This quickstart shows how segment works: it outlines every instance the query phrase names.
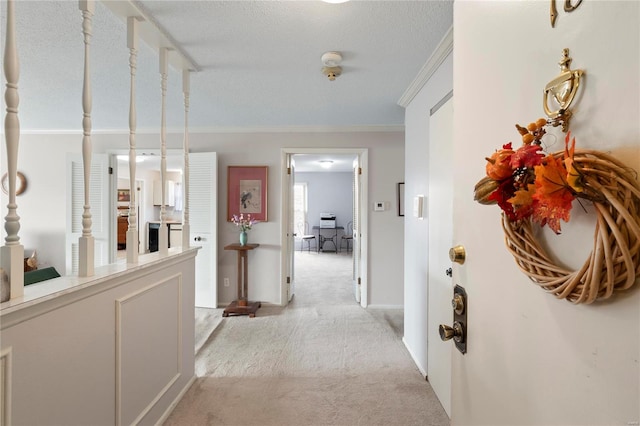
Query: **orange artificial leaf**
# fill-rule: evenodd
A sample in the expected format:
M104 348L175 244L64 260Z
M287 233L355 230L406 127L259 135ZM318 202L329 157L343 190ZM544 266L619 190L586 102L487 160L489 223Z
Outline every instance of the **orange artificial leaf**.
M521 189L515 192L514 196L507 201L513 206L514 213L517 218L520 219L528 217L532 213L534 200L533 199L533 195L536 190L535 184L529 184L527 189Z
M575 166L574 161L575 141L575 137L573 138L570 149L569 147L570 131L565 138L565 148L564 161L565 167L567 171L567 183L574 191L579 192L583 192L582 175L578 171Z
M536 174L535 186L536 190L532 197L534 201L532 218L543 227L546 223L556 233L560 233L560 218L568 223L570 216L570 212L574 196L567 182L567 173L563 166L562 162L549 154L544 160L541 165L535 166L535 176Z

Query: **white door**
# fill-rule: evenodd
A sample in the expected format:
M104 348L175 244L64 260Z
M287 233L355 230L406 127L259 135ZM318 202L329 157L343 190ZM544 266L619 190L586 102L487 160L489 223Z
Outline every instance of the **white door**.
M353 163L353 231L352 235L353 239L352 243L353 245L353 285L354 297L358 303L362 303L362 289L360 277L360 261L361 257L360 224L361 223L360 216L360 162L358 158L356 158Z
M287 261L287 302L291 301L295 292L295 257L294 253L295 249L295 234L296 232L293 209L294 204L295 168L295 162L292 155L288 155L289 162L287 170L288 185L287 204L292 207L286 210L286 215L285 219L287 224L287 233L289 241L287 248L288 253L286 257Z
M217 153L189 153L189 209L190 239L191 245L201 247L196 257L195 286L195 305L198 307L217 308L217 172Z
M452 245L453 227L453 170L451 166L453 155L453 99L451 98L439 108L431 113L429 121L429 167L428 224L428 303L427 374L430 383L447 414L451 417L451 342L443 342L439 337L438 328L440 324L452 325L452 314L451 302L453 294L453 279L445 272L452 266L448 256L449 249Z
M106 154L92 154L92 159L90 177L90 209L92 217L91 231L95 241L94 251L95 255L94 267L98 267L109 263L109 223L110 217L108 159ZM68 153L66 165L67 175L67 219L65 245L66 257L66 275L77 275L79 267L79 239L82 234L82 218L84 202L84 168L81 153Z

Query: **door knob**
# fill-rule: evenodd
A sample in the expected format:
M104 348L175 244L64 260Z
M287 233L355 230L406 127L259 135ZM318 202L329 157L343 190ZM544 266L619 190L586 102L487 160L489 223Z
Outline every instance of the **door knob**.
M466 253L464 247L460 245L457 245L449 250L449 257L452 262L455 262L462 265L465 261Z
M440 324L439 329L439 333L442 340L445 341L449 340L453 338L455 342L462 342L464 339L464 330L462 325L457 321L455 321L452 327L445 325Z

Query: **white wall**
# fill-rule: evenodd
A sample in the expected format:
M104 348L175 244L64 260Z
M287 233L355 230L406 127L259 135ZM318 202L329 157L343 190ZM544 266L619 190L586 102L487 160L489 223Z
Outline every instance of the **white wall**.
M17 212L20 217L21 228L19 232L20 241L26 250L36 249L40 268L52 266L62 275L66 269L65 262L65 240L67 207L66 206L66 158L67 152L81 153L82 135L21 135L20 139L18 168L27 178L27 190L16 198ZM0 214L3 220L7 213L8 196L0 191ZM1 152L2 160L1 174L6 173L6 152L3 141ZM3 244L6 234L3 225L2 230Z
M428 231L429 219L419 220L411 214L413 198L417 194L428 195L429 186L428 175L429 149L429 125L430 109L453 89L453 56L449 55L431 77L422 89L414 98L406 109L405 116L405 186L407 213L405 213L404 271L405 275L405 299L404 342L422 373L426 375L427 367L427 326L428 308L427 301Z
M559 14L555 30L549 24L549 1L489 2L461 1L454 4L454 168L456 172L454 209L455 239L467 248L467 261L454 269L454 280L466 287L469 298L468 352L465 356L453 351L452 424L628 425L640 422L640 291L639 286L604 303L576 306L545 293L520 272L504 246L499 207L476 204L472 197L474 184L484 175L485 157L507 141L520 141L513 124L524 124L541 116L543 86L558 74L562 48L569 48L573 67L586 70L570 128L579 148L607 151L640 172L640 2L584 2L570 15L562 10L562 2L557 2ZM584 262L592 248L595 223L593 212L585 214L576 202L571 213L572 221L562 225L562 237L544 233L551 251L571 267ZM563 134L554 130L557 143L551 147L552 151L563 149Z
M219 187L218 214L221 219L218 224L219 282L225 277L235 280L237 267L235 253L226 251L222 247L237 240L237 227L223 220L227 217L226 186L228 165L269 165L268 192L268 222L255 225L249 236L250 241L259 242L262 246L251 254L249 275L260 279L250 279L249 294L251 298L265 302L280 304L280 210L281 184L279 170L282 147L327 147L326 140L332 140L331 148L369 148L369 199L394 202L396 195L396 183L403 180L404 145L402 132L289 133L192 133L189 138L192 152L216 151L219 155ZM64 159L67 151L80 152L81 135L31 135L22 135L18 167L29 179L30 189L22 196L18 197L18 213L22 218L21 239L26 249L37 248L42 262L64 272L65 192ZM401 306L403 302L403 277L402 262L403 220L392 210L369 215L369 304ZM94 151L99 152L129 148L126 134L105 134L97 132L93 135ZM152 134L138 134L137 147L151 149L158 147L159 136ZM222 305L236 298L235 287L219 287L218 299ZM167 134L168 149L180 149L182 145L182 134ZM368 206L367 212L372 212L372 206Z
M336 215L336 225L341 226L347 229L347 223L353 220L353 174L350 172L301 172L295 174L295 183L307 183L308 198L307 221L309 225L309 231L313 233L312 226L319 226L320 214L324 212L329 212ZM339 239L343 234L339 230L338 241L336 244L339 244ZM328 243L326 249L333 249L330 243Z

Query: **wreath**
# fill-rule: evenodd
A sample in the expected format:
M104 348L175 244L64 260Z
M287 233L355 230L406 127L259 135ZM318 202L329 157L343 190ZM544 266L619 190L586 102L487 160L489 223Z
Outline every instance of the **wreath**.
M575 150L575 138L571 139L571 132L567 133L564 151L547 154L543 151L541 140L547 125L557 125L553 120L540 119L526 127L515 125L522 138L523 145L515 151L509 142L487 159L486 176L475 185L475 200L482 204L498 204L502 211L502 223L506 245L519 267L530 279L544 290L573 303L588 303L609 298L616 292L628 289L634 285L640 276L640 186L636 179L636 173L608 154L593 150ZM593 203L597 217L592 251L580 269L573 271L558 265L536 239L533 228L535 223L541 226L549 226L557 235L561 230L561 220L568 223L573 202L577 199Z

